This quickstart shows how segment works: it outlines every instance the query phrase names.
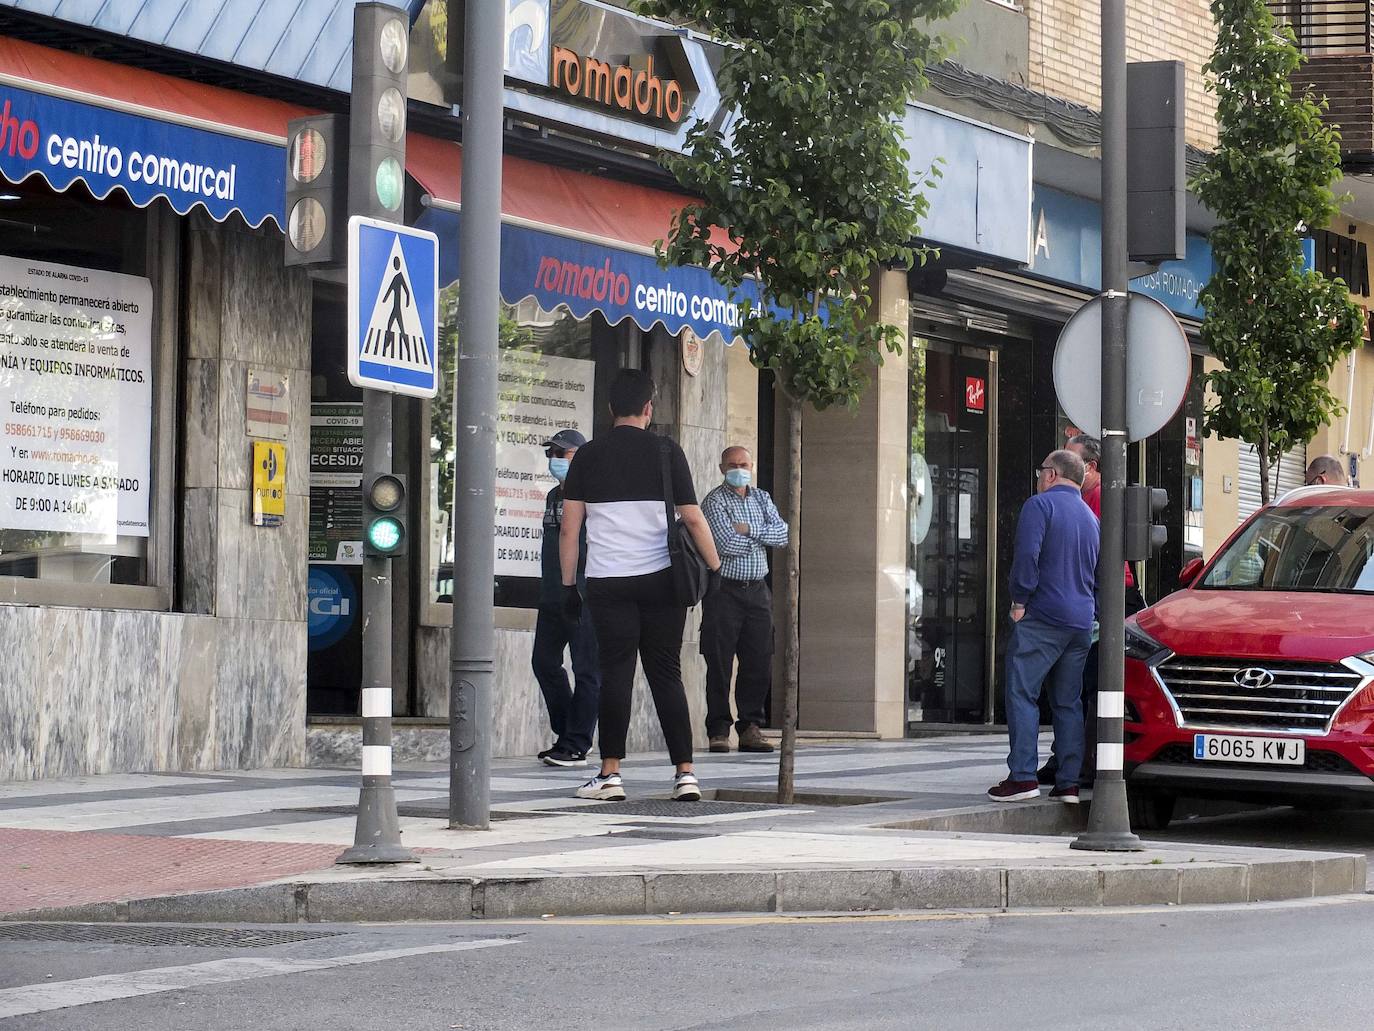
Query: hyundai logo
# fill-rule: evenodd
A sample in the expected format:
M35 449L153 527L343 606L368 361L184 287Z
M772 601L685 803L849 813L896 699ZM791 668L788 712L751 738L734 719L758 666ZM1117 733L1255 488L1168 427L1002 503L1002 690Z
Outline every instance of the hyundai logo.
M1272 685L1275 680L1274 674L1265 668L1251 667L1239 671L1233 676L1234 683L1243 688L1257 690L1266 688Z

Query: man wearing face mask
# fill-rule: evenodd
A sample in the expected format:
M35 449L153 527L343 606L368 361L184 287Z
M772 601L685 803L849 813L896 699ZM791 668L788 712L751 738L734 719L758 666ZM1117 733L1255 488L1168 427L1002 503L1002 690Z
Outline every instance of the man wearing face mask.
M537 755L546 765L564 767L585 766L597 720L600 689L600 675L596 635L591 620L572 621L564 614L558 538L563 518L563 485L573 456L587 441L576 429L562 429L544 443L549 472L559 482L547 493L543 524L540 600L533 647L532 666L547 707L551 729L556 739L552 747ZM585 591L586 535L582 533L577 575L580 587ZM575 686L571 688L564 666L564 652L570 647Z
M767 492L752 485L753 465L749 450L735 445L723 451L720 467L725 482L708 493L701 505L721 557L722 589L704 598L701 649L707 665L707 729L710 752L729 752L731 723L730 689L732 668L738 658L736 686L737 718L734 722L740 752L773 752L773 745L763 738L760 727L765 720L764 708L771 689L773 626L766 548L786 546L789 530Z

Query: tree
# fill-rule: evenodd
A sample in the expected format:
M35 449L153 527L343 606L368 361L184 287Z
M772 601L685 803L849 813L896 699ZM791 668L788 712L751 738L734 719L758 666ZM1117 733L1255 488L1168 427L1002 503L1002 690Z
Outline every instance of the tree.
M1212 0L1217 32L1217 45L1205 71L1217 100L1218 145L1194 183L1195 192L1221 222L1211 233L1215 270L1200 299L1205 310L1201 339L1225 367L1207 376L1215 399L1204 412L1207 432L1254 444L1259 457L1262 501L1271 500L1270 469L1291 446L1308 441L1344 408L1326 387L1334 364L1361 342L1364 318L1343 283L1302 268L1302 238L1309 230L1325 226L1339 211L1331 186L1340 175L1339 131L1321 120L1325 104L1293 90L1290 77L1302 63L1291 29L1276 24L1263 0Z
M718 76L722 108L733 115L726 128L700 122L689 132L687 154L665 156L664 163L689 193L702 199L680 210L659 256L666 263L700 265L733 291L752 276L762 303L743 301L741 330L755 367L771 371L785 402L790 451L786 506L793 528L786 554L783 737L779 768L779 801L792 801L797 711L799 643L797 617L803 407L856 406L873 367L900 349L903 330L871 318L870 280L880 267L923 261L925 252L911 246L928 205L914 185L903 145L902 119L909 96L924 85L924 68L938 54L939 40L923 30L925 20L953 13L959 0L638 0L640 12L692 22L725 45ZM933 188L933 172L918 179Z

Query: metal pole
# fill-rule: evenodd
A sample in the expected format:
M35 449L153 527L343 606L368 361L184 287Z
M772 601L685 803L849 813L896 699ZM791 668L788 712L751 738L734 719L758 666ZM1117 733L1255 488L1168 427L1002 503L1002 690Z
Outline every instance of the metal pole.
M361 690L362 740L362 779L354 845L339 856L335 863L351 864L417 862L418 857L402 845L395 795L391 779L392 753L392 650L391 627L392 592L391 559L364 557L363 566ZM375 475L392 471L392 396L382 391L364 390L364 485Z
M418 862L418 857L402 845L394 788L392 784L392 559L363 557L362 639L361 662L362 781L355 831L355 843L335 860L341 864ZM374 139L376 97L387 83L378 83L376 48L380 24L402 13L386 4L366 3L354 7L354 47L350 109L350 135L355 144ZM363 489L378 474L392 472L393 403L391 393L364 389L364 452ZM371 157L354 151L349 163L351 213L383 218L395 217L381 204L373 187Z
M1124 660L1124 494L1126 483L1126 324L1128 300L1127 239L1127 173L1126 0L1101 0L1102 151L1102 336L1101 407L1102 439L1101 545L1098 565L1099 667L1097 771L1087 830L1071 844L1074 849L1129 852L1143 847L1130 828L1123 768Z
M490 732L494 678L494 480L498 351L500 216L503 134L503 72L505 3L470 2L465 5L462 124L463 161L460 238L462 274L459 314L459 345L454 406L456 458L453 522L454 544L453 617L450 666L450 826L488 828L490 804Z

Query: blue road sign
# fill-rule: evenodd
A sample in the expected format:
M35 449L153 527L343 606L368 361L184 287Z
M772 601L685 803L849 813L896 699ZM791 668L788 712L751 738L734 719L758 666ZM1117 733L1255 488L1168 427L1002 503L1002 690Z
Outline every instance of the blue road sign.
M353 216L348 225L348 365L350 383L361 387L428 398L436 396L438 385L438 239L433 233L371 218Z

